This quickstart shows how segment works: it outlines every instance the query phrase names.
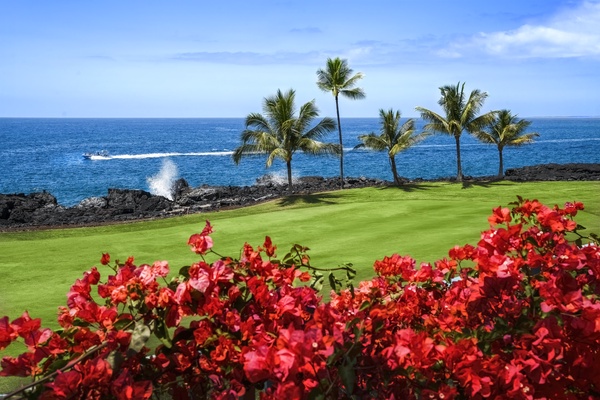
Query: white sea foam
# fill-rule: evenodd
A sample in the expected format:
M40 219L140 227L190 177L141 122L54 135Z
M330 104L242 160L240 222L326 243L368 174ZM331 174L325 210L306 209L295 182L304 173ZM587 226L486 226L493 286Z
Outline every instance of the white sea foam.
M173 200L173 186L178 177L178 168L171 160L167 159L163 161L160 171L155 175L147 178L147 182L151 193L155 195L159 195L168 198L169 200Z
M92 160L98 161L102 160L123 159L137 159L160 158L164 158L182 156L214 156L218 157L225 156L231 156L233 153L233 151L212 151L210 152L192 152L182 153L178 152L156 153L134 154L125 154L105 156L98 155L94 155L89 158Z
M600 141L600 138L576 138L574 139L563 139L543 140L536 140L537 143L558 143L579 142Z
M162 158L182 156L230 156L234 153L231 151L215 151L211 152L198 152L180 153L176 152L162 153L133 154L114 155L109 158L113 159L135 159L158 158Z

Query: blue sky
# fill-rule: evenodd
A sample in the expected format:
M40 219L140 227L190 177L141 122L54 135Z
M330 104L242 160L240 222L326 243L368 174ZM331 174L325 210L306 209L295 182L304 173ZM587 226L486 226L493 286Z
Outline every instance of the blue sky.
M483 110L507 108L522 117L547 116L600 116L600 1L534 0L406 0L200 1L128 1L0 0L0 117L244 117L251 112L261 111L262 99L281 89L296 89L298 104L315 99L322 115L334 116L335 108L331 94L320 92L316 85L316 69L323 67L328 56L346 58L353 69L366 74L361 84L368 97L360 101L341 100L341 112L344 117L377 117L379 108L401 109L403 116L416 116L415 105L438 111L439 87L463 81L468 91L477 88L490 94Z

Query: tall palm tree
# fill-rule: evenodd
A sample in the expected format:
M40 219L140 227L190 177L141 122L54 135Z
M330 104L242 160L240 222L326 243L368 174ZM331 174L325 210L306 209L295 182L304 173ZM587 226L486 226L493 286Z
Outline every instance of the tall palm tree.
M387 111L380 109L379 111L381 127L379 135L375 133L371 133L367 135L362 135L358 137L362 143L354 148L361 148L366 147L378 151L382 151L387 150L389 161L395 184L400 185L401 183L396 166L395 156L400 152L406 150L426 137L426 133L416 134L414 119L409 119L400 126L401 113L398 111L394 112L392 108Z
M321 142L318 140L335 129L335 121L330 118L324 118L311 128L312 121L317 117L319 112L314 100L308 102L301 106L297 116L295 104L295 91L291 89L283 94L279 89L275 95L264 99L263 104L263 114L257 113L252 113L247 116L245 122L245 129L241 135L242 144L234 150L233 157L234 162L238 164L244 156L259 153L267 153L266 168L270 167L277 157L286 163L289 190L292 191L292 173L291 164L294 153L298 151L313 155L326 154L339 154L339 145Z
M338 58L328 58L325 69L317 69L317 85L323 92L331 92L334 97L336 106L337 122L339 137L339 145L341 149L340 156L340 171L341 187L344 187L343 143L339 109L339 96L341 95L350 99L362 99L366 97L363 89L356 87L358 80L363 79L363 75L360 71L353 75L353 71L348 65L347 60Z
M525 133L525 130L531 125L531 121L523 120L519 120L517 115L512 115L510 110L503 109L497 112L496 116L489 126L487 131L480 131L476 133L476 137L482 142L492 144L496 144L499 152L499 166L498 177L504 177L503 158L503 149L507 146L519 146L533 142L534 138L540 135L535 132Z
M415 107L421 114L421 118L428 122L423 129L429 132L437 132L454 136L456 144L457 174L456 178L459 182L463 180L462 168L460 154L460 138L463 131L476 135L489 125L494 118L495 112L492 111L482 115L478 115L481 108L484 102L487 97L487 93L479 90L473 90L467 98L464 91L465 83L458 82L457 86L447 85L439 88L441 92L441 97L438 103L443 109L445 116L442 116L432 111L422 107Z

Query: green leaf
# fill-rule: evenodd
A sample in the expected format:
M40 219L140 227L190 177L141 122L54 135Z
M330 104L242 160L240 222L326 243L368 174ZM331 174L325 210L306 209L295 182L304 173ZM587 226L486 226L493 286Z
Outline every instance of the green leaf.
M77 318L75 318L72 324L75 326L82 327L86 327L90 326L90 323L81 319Z
M329 273L328 277L331 288L333 290L336 292L338 291L337 288L339 284L341 287L341 282L335 278L334 274L333 273Z
M525 293L526 297L530 298L533 297L534 293L534 290L532 286L530 285L526 285L524 289L525 289Z
M315 271L313 274L313 278L311 281L309 286L317 291L321 291L323 287L323 285L324 275L320 273Z
M158 319L157 322L156 320L157 324L155 331L155 335L167 348L171 348L172 346L172 341L171 341L168 329L163 319Z
M355 362L354 360L348 363L344 363L339 369L340 377L342 383L346 388L346 394L350 394L354 391L354 387L356 378L354 367Z
M128 318L122 318L118 320L113 324L115 330L125 330L128 326L133 324L133 323L132 319Z
M179 275L180 275L186 278L189 278L189 272L190 266L183 266L179 271Z
M49 366L47 372L53 372L64 367L65 366L69 363L69 360L63 359L57 359Z
M363 321L361 318L356 317L350 321L349 320L346 324L346 330L353 329L359 324Z
M371 303L368 301L364 301L361 305L359 309L359 311L363 311L370 307L371 307Z

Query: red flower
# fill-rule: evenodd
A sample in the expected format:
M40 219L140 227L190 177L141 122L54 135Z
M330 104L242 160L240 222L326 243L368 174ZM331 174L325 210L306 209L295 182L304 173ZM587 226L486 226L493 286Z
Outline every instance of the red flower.
M203 230L200 235L203 236L207 236L213 233L213 228L208 220L205 221L205 226L203 229Z
M75 398L82 395L79 392L79 387L81 383L82 377L81 373L75 370L71 370L57 375L53 383L48 386L52 388L52 392L48 392L40 398L43 399L66 399Z
M567 219L558 212L547 207L543 207L537 214L537 218L541 225L548 228L553 232L573 231L577 225L574 221Z
M244 355L244 372L251 383L256 383L266 379L270 376L270 370L267 359L269 351L269 349L266 345L262 345L251 351L246 352Z
M213 241L211 237L199 234L194 234L189 238L188 245L190 245L195 253L203 255L207 253L213 246Z
M277 247L273 245L270 237L266 235L265 239L264 246L263 244L267 256L270 258L275 256L275 252Z
M109 253L103 253L101 258L100 263L103 265L108 265L110 261L110 257Z
M9 322L9 318L6 316L0 319L0 350L5 348L14 340L18 337L18 333L12 328Z
M488 216L488 220L491 226L495 226L495 225L507 223L511 222L512 219L510 214L510 210L507 208L496 207L498 208L493 209L493 213L489 218Z
M395 254L390 257L385 256L383 260L374 262L374 269L380 276L389 277L401 277L405 281L411 280L415 272L415 260L408 256L403 257L397 254Z
M117 400L142 400L149 399L152 395L152 383L146 380L135 382L134 381L131 375L128 371L125 370L121 372L118 378L111 383L111 391Z
M473 258L476 249L471 245L467 244L461 247L458 245L449 250L449 257L453 260L461 261L462 260L469 260Z

